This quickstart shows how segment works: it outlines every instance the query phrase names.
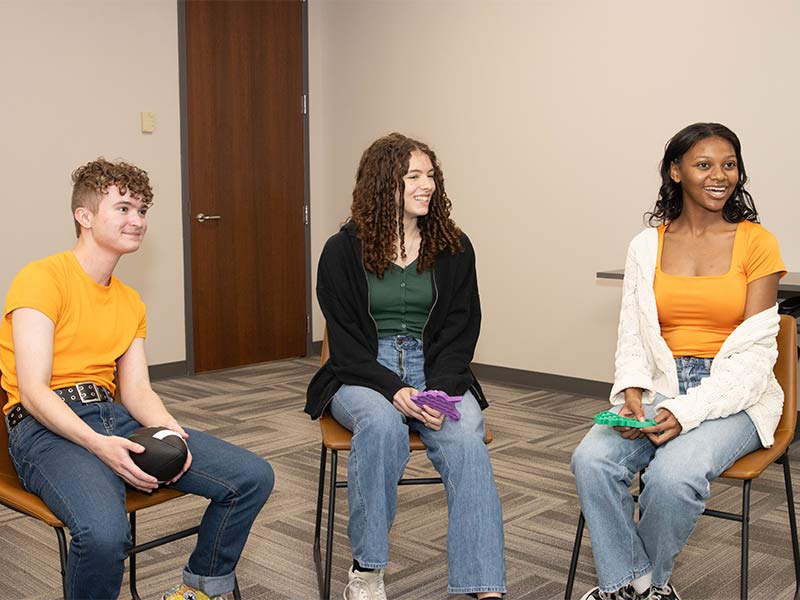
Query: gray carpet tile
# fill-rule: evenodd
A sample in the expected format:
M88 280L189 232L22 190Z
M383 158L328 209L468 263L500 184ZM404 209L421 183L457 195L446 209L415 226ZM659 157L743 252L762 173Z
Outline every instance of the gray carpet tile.
M276 489L254 526L237 571L243 599L312 600L318 597L312 547L320 453L318 426L302 413L306 385L317 365L312 358L283 361L200 375L159 381L154 386L183 426L204 430L267 457L276 471ZM504 513L509 598L534 600L563 598L579 507L569 466L571 452L589 428L593 414L606 408L604 400L486 381L483 386L492 404L486 415L495 439L490 451ZM441 485L403 487L399 492L398 514L391 536L391 563L385 576L391 600L447 599L446 504ZM794 575L781 468L774 466L753 484L750 562L750 598L754 600L792 599ZM56 536L48 527L0 506L0 598L50 600L60 597ZM725 600L738 598L740 531L739 524L703 517L677 561L673 582L686 600ZM181 569L195 542L189 538L139 555L139 589L143 598L154 599L179 579ZM139 513L139 538L143 540L197 522L205 504L203 499L187 497ZM335 523L332 598L341 597L350 560L346 531L347 519L346 490L339 490ZM709 507L738 511L742 501L738 482L715 481ZM573 598L595 584L591 547L585 535ZM409 477L434 475L424 453L415 453L406 470ZM346 453L341 454L339 477L346 474ZM120 597L129 598L127 574ZM790 452L795 462L800 461L796 447ZM793 467L794 480L800 480L800 469Z

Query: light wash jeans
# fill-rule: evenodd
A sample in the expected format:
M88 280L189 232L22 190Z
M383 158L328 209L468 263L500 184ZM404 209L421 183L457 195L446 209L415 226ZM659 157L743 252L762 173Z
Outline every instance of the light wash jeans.
M343 385L331 400L331 412L336 420L354 433L348 461L348 495L350 515L348 530L353 557L365 568L382 569L388 564L388 535L396 513L397 486L410 455L408 435L410 429L419 433L427 448L427 455L442 477L446 489L448 506L448 592L455 594L469 594L492 591L506 593L503 528L501 508L487 449L484 443L485 429L480 407L469 391L456 406L462 416L458 421L446 418L440 431L432 431L415 419L408 420L381 394L366 387ZM408 385L421 391L425 390L422 342L407 336L379 338L378 361L398 374Z
M710 483L741 456L761 448L756 428L745 411L725 418L704 421L696 428L656 448L646 437L628 441L610 426L594 425L573 454L571 468L575 476L580 504L588 526L600 589L612 593L640 576L652 571L652 584L664 586L670 578L675 560L691 534L710 494ZM680 356L676 361L681 394L709 375L712 359ZM639 500L642 513L637 526L633 519L634 505L629 488L636 473L645 467L644 490ZM645 405L646 418L654 417L653 405ZM659 395L654 404L665 398Z
M118 597L123 576L124 562L131 544L130 530L125 509L125 482L89 451L48 430L29 415L9 433L9 451L23 486L40 497L70 530L71 538L67 567L67 599L109 599ZM252 524L271 492L275 480L271 466L257 455L199 431L187 429L187 441L193 460L191 468L171 487L211 499L201 523L196 546L183 573L184 582L213 596L233 591L235 578L234 571ZM90 404L72 403L67 405L94 430L103 434L125 437L141 426L121 404L103 402Z

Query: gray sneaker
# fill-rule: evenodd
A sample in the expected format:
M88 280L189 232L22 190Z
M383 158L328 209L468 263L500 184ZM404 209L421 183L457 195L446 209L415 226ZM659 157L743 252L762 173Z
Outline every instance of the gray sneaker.
M603 592L597 587L591 589L579 600L644 600L644 598L637 593L631 585L627 585L614 592Z
M387 600L383 579L384 570L382 569L368 572L364 572L355 570L351 567L348 574L349 580L344 590L343 595L344 600Z

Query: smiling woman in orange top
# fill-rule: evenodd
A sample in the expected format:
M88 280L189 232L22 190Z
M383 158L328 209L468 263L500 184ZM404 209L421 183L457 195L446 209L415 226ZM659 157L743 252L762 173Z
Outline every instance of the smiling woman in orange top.
M650 227L633 238L627 256L611 402L620 415L640 420L655 418L657 425L640 429L595 425L576 449L572 461L581 507L590 531L599 585L583 595L583 600L675 600L681 598L669 582L675 559L690 535L709 495L709 484L739 457L771 444L782 408L782 393L772 373L777 354L776 339L779 321L776 302L778 281L785 272L775 237L762 227L751 195L744 188L747 178L738 137L723 124L698 123L682 129L668 142L661 165L662 183L654 210L648 214ZM633 522L633 501L628 488L635 474L646 466L639 524Z

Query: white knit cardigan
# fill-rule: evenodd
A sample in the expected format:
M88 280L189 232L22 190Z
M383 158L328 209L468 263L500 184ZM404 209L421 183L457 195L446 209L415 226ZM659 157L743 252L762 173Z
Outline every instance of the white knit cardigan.
M685 394L679 394L676 365L670 349L661 334L653 285L657 258L658 238L657 228L647 228L630 242L626 261L615 364L615 379L609 399L616 405L624 403L624 390L629 387L643 388L643 403L652 404L657 392L667 397L655 409L669 409L682 426L682 433L689 432L705 420L725 417L745 410L753 422L764 447L772 447L783 404L783 393L772 372L777 358L776 336L780 325L776 305L746 319L726 339L713 361L709 377Z

